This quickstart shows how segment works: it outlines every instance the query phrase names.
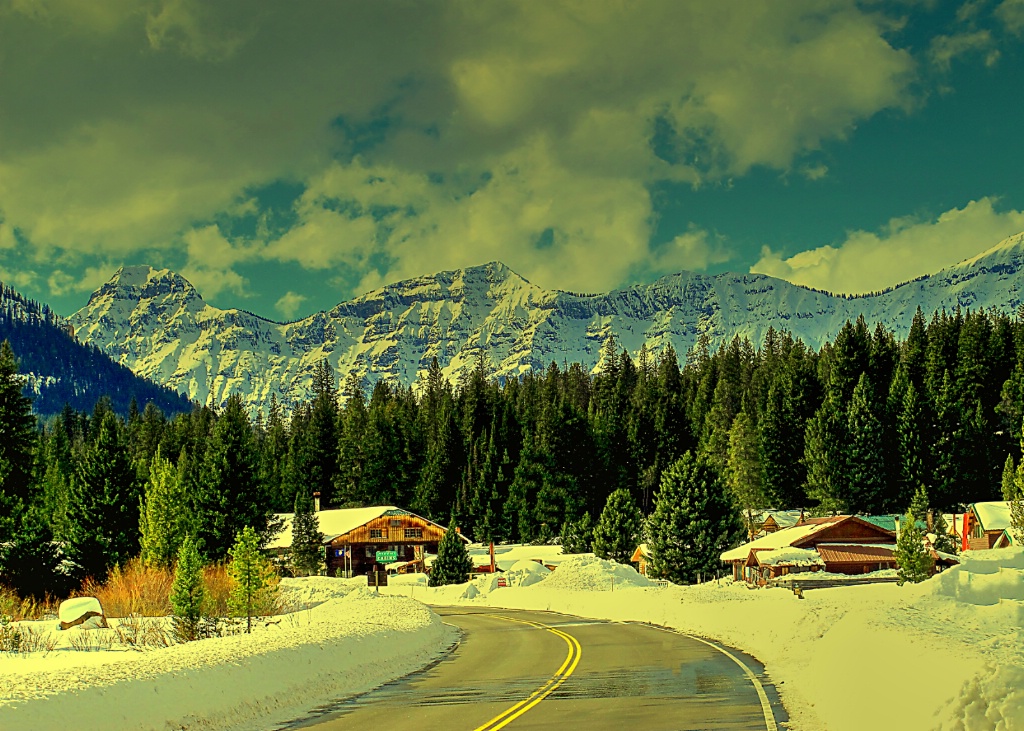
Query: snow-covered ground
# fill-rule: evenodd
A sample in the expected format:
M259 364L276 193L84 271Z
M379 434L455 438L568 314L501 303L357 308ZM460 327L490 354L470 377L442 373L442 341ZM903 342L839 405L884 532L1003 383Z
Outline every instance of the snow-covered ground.
M509 608L550 610L589 617L650 622L720 641L748 652L764 663L791 716L791 727L797 731L931 730L954 731L1022 731L1024 722L1024 548L965 553L963 563L919 585L881 584L810 590L801 599L785 589L752 590L727 580L686 587L652 583L629 568L586 556L568 557L546 579L521 586L497 587L496 577L484 576L467 585L429 589L410 577L384 590L393 594L415 592L416 598L436 605L470 604Z
M0 652L0 729L115 731L122 729L247 729L290 718L322 701L362 692L422 667L454 640L452 632L424 604L402 597L377 595L352 581L314 577L281 580L283 596L297 611L257 623L251 635L238 634L156 649L134 650L114 642L115 629L55 631L56 620L19 623L57 641L52 650L20 654ZM112 648L93 651L75 650L84 638Z

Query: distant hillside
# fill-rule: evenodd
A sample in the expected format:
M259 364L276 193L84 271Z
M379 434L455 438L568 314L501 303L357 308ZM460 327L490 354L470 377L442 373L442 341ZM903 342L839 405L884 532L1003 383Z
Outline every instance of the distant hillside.
M129 368L116 363L95 347L77 342L70 327L46 306L29 299L0 282L0 341L7 339L20 362L20 372L27 377L26 394L32 398L34 411L43 416L59 413L66 403L76 410L90 411L101 396L108 396L117 412L127 415L133 397L141 410L150 401L168 415L191 410L192 404L188 398L167 387L161 386L136 375Z

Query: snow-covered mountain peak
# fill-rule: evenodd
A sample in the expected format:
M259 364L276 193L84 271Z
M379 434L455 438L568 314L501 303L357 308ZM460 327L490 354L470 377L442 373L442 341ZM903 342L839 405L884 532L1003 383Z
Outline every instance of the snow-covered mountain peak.
M281 325L240 310L223 310L207 305L187 280L173 272L145 267L123 267L70 321L83 341L92 343L138 373L182 390L194 399L214 405L223 404L229 394L239 393L252 410L265 409L271 393L288 405L308 398L315 364L325 358L341 379L354 372L368 386L385 379L413 386L436 357L445 375L454 382L472 369L482 351L489 356L494 377L515 377L554 363L579 362L589 369L597 366L604 338L614 334L620 346L635 354L644 345L657 353L670 344L681 357L705 334L713 347L738 335L759 345L769 327L788 331L815 349L834 337L846 320L863 317L905 336L918 305L926 314L941 309L994 307L1012 313L1024 298L1024 233L957 265L881 293L850 298L808 289L766 275L743 273L703 274L685 271L602 294L577 294L539 288L499 261L393 282L298 321Z

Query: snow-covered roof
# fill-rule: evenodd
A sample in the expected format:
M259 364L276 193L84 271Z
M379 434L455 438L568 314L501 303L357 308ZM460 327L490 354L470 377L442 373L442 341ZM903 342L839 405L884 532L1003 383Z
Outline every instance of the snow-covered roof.
M562 553L562 545L502 544L494 545L496 567L502 571L510 570L517 562L524 559L534 561L539 560L546 565L558 565L569 556ZM489 564L489 546L484 544L472 544L467 546L467 550L475 565Z
M842 520L846 519L850 516L836 516L832 518L815 520L767 534L757 539L725 552L721 553L721 561L727 561L742 560L747 558L751 550L758 549L772 550L790 546L796 542L819 531L827 528Z
M987 502L980 502L972 504L971 507L978 518L984 531L1006 530L1010 525L1010 503L1007 501L989 501Z
M774 519L775 523L781 528L786 528L794 526L799 520L802 510L773 510L769 509L761 512L757 516L758 522L763 523L770 517Z
M373 506L362 508L336 509L318 511L319 529L326 543L367 523L386 514L403 515L416 515L395 506ZM283 528L266 547L269 549L291 548L292 540L292 525L293 513L281 513L274 516L282 521Z
M812 549L795 548L790 546L786 546L777 549L763 550L757 552L756 557L759 564L763 566L777 566L781 565L790 566L825 566L824 562L816 550Z

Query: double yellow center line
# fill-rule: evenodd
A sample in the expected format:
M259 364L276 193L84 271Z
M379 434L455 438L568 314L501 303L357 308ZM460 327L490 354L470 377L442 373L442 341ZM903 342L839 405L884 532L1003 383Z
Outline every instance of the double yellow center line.
M557 689L574 672L581 658L582 650L579 642L573 636L552 627L539 623L498 615L485 615L498 619L526 625L545 630L563 639L569 648L566 659L550 679L528 697L475 729L474 731L498 731L537 705Z

